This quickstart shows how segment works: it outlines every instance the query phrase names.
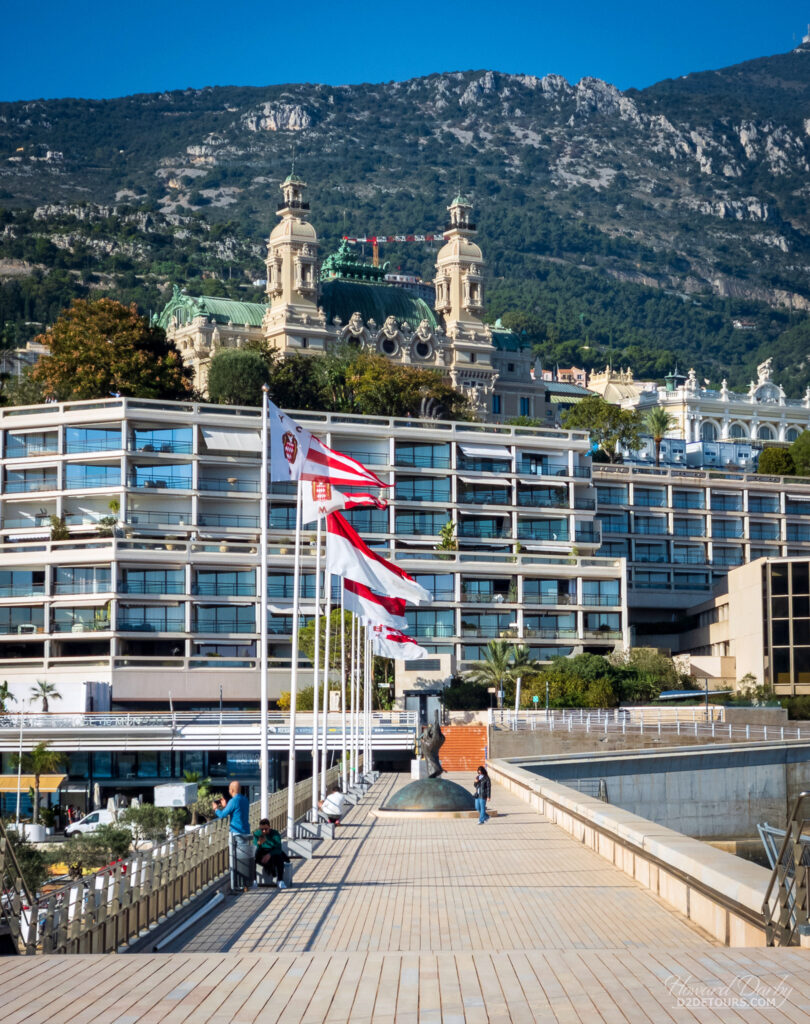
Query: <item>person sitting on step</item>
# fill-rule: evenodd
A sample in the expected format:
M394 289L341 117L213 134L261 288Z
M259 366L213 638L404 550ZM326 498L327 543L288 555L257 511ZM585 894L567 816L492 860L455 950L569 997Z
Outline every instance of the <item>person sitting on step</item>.
M265 818L260 821L258 829L253 832L253 841L256 848L255 855L257 870L262 868L273 877L269 885L282 889L286 887L283 879L284 865L291 860L283 849L281 835L279 831L271 827L269 820Z

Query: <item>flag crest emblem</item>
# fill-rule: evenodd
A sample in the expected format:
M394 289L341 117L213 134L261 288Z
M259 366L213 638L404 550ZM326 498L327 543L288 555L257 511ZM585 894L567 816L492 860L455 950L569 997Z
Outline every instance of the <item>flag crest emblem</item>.
M282 438L284 455L287 460L290 464L294 463L297 457L299 446L298 439L289 431L284 433Z
M312 493L313 501L318 502L331 500L332 494L332 489L331 484L327 481L322 479L312 480Z

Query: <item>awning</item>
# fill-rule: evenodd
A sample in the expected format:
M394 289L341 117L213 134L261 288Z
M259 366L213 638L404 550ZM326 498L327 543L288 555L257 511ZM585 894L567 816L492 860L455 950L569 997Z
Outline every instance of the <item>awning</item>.
M788 500L795 501L801 501L810 502L810 495L804 494L788 494L787 496Z
M509 486L509 481L501 481L494 483L488 478L477 477L475 478L470 478L462 476L458 476L457 478L466 484L479 486L492 489L491 488L495 486L500 487L504 487Z
M52 793L57 792L66 775L41 775L39 788L41 793ZM7 775L0 775L0 793L16 793L18 786L18 777L15 773ZM34 788L34 776L30 774L21 774L19 782L21 793L26 793L30 789Z
M503 459L511 460L511 452L508 448L501 446L468 444L460 443L459 446L464 455L470 457L479 457Z
M212 449L241 452L246 451L261 452L261 434L256 431L244 431L235 429L202 427L203 435L208 448Z

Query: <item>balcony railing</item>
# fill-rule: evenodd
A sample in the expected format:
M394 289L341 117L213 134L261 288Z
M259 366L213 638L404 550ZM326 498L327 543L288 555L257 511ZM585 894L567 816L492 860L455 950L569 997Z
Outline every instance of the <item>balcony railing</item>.
M707 560L705 552L674 552L671 560L673 564L682 565L703 565L707 564Z
M505 506L511 504L511 501L507 491L465 491L458 494L458 502L461 504L474 504L497 505Z
M43 479L21 480L7 480L5 484L5 492L10 494L13 493L31 493L47 491L53 491L57 489L57 480L56 475Z
M7 586L0 586L0 598L23 597L43 596L45 592L43 586L36 587L31 584L16 584Z
M193 628L194 632L207 635L210 634L253 634L258 632L255 621L243 623L236 622L228 623L202 623L198 621L194 624Z
M449 455L424 455L402 456L399 452L396 455L396 466L408 468L438 468L445 469L450 468L451 461Z
M576 628L561 627L554 629L524 627L522 634L525 637L535 637L545 639L555 639L559 638L572 639L577 638L578 633Z
M793 515L810 515L810 501L795 502L787 501L786 504L786 513Z
M198 581L193 585L192 592L197 595L216 596L256 596L256 588L254 583L250 583L202 582Z
M705 537L706 532L704 524L696 524L684 527L677 526L672 530L672 535L676 537Z
M365 465L388 466L390 461L390 457L388 453L361 451L363 450L346 450L341 448L341 453L355 459Z
M756 530L751 526L749 533L749 539L753 540L776 541L780 540L780 535L778 529L768 530Z
M212 479L203 479L198 480L198 490L226 492L243 492L258 493L260 486L259 480L231 478L221 479L216 478Z
M584 527L577 527L575 531L575 542L585 544L597 544L601 543L601 530Z
M666 535L668 532L668 527L666 522L658 523L640 523L636 520L633 530L634 534L643 535Z
M559 497L543 497L541 500L530 493L522 492L518 492L518 499L517 503L519 507L542 508L569 508L569 503L564 488L560 493ZM584 507L578 504L576 507Z
M65 454L80 454L110 452L110 453L122 451L122 445L119 438L117 443L111 443L99 440L80 441L76 440L66 442L65 449Z
M568 469L567 465L551 464L529 463L525 461L521 463L520 475L532 475L556 477L570 477L587 479L591 477L591 471L590 467L575 466L572 470Z
M736 529L718 529L715 523L712 529L712 539L741 539L743 536L743 531L741 526Z
M587 607L616 607L621 605L621 599L618 594L612 595L588 594L584 594L582 600L582 604Z
M701 495L687 498L675 496L672 501L672 507L676 509L697 509L701 510L705 509L705 503Z
M622 639L622 632L620 629L600 628L595 629L584 629L584 635L586 638L607 639Z
M190 525L191 519L191 513L150 510L138 510L128 510L125 522L130 525Z
M131 478L130 487L140 489L181 489L190 490L192 486L191 478L155 477L148 478Z
M481 593L473 592L461 594L461 602L467 604L491 604L514 603L517 601L517 590L509 592L499 592Z
M576 497L575 502L575 508L585 510L596 510L596 500L594 499Z
M656 496L642 495L634 498L634 505L640 507L667 507L667 501L665 496Z
M130 594L148 594L152 595L175 594L185 594L185 581L162 581L140 580L124 580L119 585L119 592Z
M169 454L191 454L193 450L193 446L192 441L151 441L153 442L131 440L128 447L130 451L142 453Z
M109 620L100 620L98 621L77 621L53 622L51 628L52 633L74 633L97 632L105 632L111 630L111 624Z
M222 527L259 529L259 517L246 515L234 514L224 514L200 513L198 518L200 525ZM270 527L274 529L285 529L282 527Z
M58 447L55 442L51 444L30 444L23 449L16 449L6 452L6 459L18 459L47 455L51 455L58 454Z
M112 588L111 579L104 580L79 580L67 582L56 582L53 589L55 594L59 595L70 594L82 595L83 594L106 593L111 592Z
M749 512L755 514L776 514L780 512L778 502L766 503L760 502L756 502L749 496Z
M26 622L28 623L0 623L0 634L5 635L22 635L42 634L44 631L44 626L40 623Z
M547 593L533 594L524 590L524 606L530 606L535 605L546 606L550 605L557 606L577 605L577 599L575 594L559 593Z
M277 204L277 211L279 211L287 208L296 210L307 211L310 209L310 204L305 201L301 201L291 200L290 202L282 201Z
M118 631L127 632L168 632L172 633L185 632L185 622L182 616L174 616L155 621L133 620L128 619L124 616L119 616L117 627Z
M558 542L567 542L569 537L567 526L561 526L557 530L553 530L538 528L530 529L528 523L518 521L518 538L521 540L528 540Z

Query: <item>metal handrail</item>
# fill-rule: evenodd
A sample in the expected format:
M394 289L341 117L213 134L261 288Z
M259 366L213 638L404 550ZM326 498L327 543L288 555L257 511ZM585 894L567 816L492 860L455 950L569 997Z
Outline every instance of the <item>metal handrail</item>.
M784 838L763 900L762 911L766 926L767 944L784 946L795 944L797 930L800 925L808 923L808 866L805 862L805 853L809 848L802 834L810 819L798 816L801 806L810 796L810 791L802 791L795 799L792 810L788 818ZM776 885L782 894L776 905L772 907L772 899Z

